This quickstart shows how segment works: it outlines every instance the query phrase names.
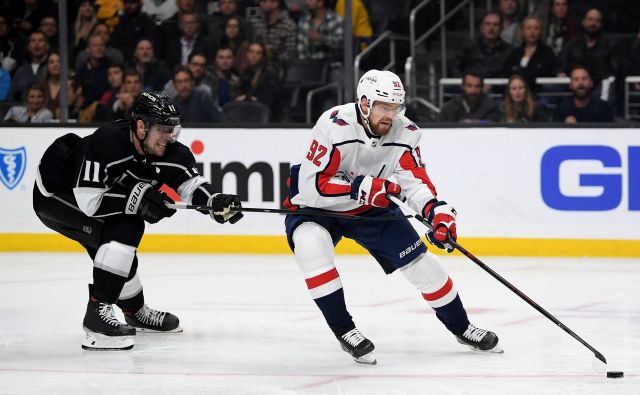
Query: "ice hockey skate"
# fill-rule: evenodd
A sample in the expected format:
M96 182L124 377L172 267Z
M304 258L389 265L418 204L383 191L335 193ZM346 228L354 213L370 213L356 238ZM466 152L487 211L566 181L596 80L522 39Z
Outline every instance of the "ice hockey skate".
M173 314L156 310L145 305L134 313L125 309L123 311L126 323L135 328L142 333L178 333L184 331L179 325L179 319Z
M471 324L469 324L466 330L460 334L456 334L456 338L459 343L468 346L471 350L478 351L496 353L503 353L503 349L499 346L499 340L496 334L492 332L478 328Z
M356 327L341 336L336 336L338 339L343 350L351 355L357 363L374 365L378 363L373 352L375 348L373 343L362 335Z
M108 303L101 302L91 297L88 303L86 312L83 323L83 327L86 333L85 338L82 343L82 349L89 350L107 351L114 350L128 350L134 347L134 342L133 337L136 333L136 329L128 325L123 324L115 317L112 305Z

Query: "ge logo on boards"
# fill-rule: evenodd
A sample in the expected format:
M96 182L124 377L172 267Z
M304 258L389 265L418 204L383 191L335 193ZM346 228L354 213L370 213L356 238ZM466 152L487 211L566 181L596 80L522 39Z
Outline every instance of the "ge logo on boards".
M541 192L543 200L548 206L554 209L566 211L602 211L615 209L620 205L624 192L628 193L628 210L633 211L640 211L640 147L629 146L625 152L619 152L616 148L600 145L568 145L552 147L544 153L541 163ZM603 171L572 174L572 177L577 176L578 180L563 180L561 169L562 164L592 169L595 161ZM560 189L563 181L571 181L577 183L582 192L573 194L566 194ZM622 166L624 154L628 157L626 168ZM627 188L623 185L626 171ZM597 195L593 195L593 190L600 191Z

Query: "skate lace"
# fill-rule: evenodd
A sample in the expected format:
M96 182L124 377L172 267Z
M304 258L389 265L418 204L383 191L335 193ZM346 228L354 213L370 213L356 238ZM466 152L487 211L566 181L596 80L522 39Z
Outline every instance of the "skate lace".
M165 316L166 312L157 311L157 310L150 308L145 304L136 314L136 318L143 323L147 325L154 326L161 326Z
M104 303L100 303L98 308L98 312L102 320L109 325L116 327L120 326L121 324L115 316L114 311L111 304Z
M344 340L352 346L356 347L360 343L365 340L365 337L359 332L357 328L355 328L343 335L342 338Z
M467 329L463 334L464 337L472 341L476 342L480 342L485 335L486 335L487 331L476 327L470 324Z

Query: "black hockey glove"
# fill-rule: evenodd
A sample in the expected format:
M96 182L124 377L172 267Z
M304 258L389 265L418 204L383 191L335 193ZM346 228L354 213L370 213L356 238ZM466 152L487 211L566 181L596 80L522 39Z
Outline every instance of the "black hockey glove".
M172 216L177 210L166 207L166 203L174 203L174 201L165 194L155 189L150 183L138 182L132 189L127 199L125 210L125 214L135 214L140 216L147 222L153 224L164 218Z
M229 221L233 225L240 220L244 215L240 212L233 212L229 209L236 207L240 208L241 204L239 196L218 193L211 196L208 201L207 205L214 208L209 212L211 217L217 222L222 224Z

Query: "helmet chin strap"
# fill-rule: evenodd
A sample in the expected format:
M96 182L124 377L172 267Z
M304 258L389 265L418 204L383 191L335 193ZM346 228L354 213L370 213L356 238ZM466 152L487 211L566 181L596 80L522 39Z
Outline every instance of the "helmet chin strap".
M363 122L365 126L369 133L375 136L379 136L377 134L372 131L370 124L369 119L368 119L371 113L371 106L368 106L368 111L366 115L365 115L360 102L358 102L358 107L360 111L360 115L362 116ZM370 102L367 98L367 103L369 104Z
M146 149L144 143L146 140L148 136L148 133L146 127L143 127L144 134L144 138L142 139L138 138L137 136L137 120L136 122L136 130L134 131L133 132L134 137L139 142L141 149L144 153L146 155L148 155L149 154ZM143 123L144 125L144 120Z

